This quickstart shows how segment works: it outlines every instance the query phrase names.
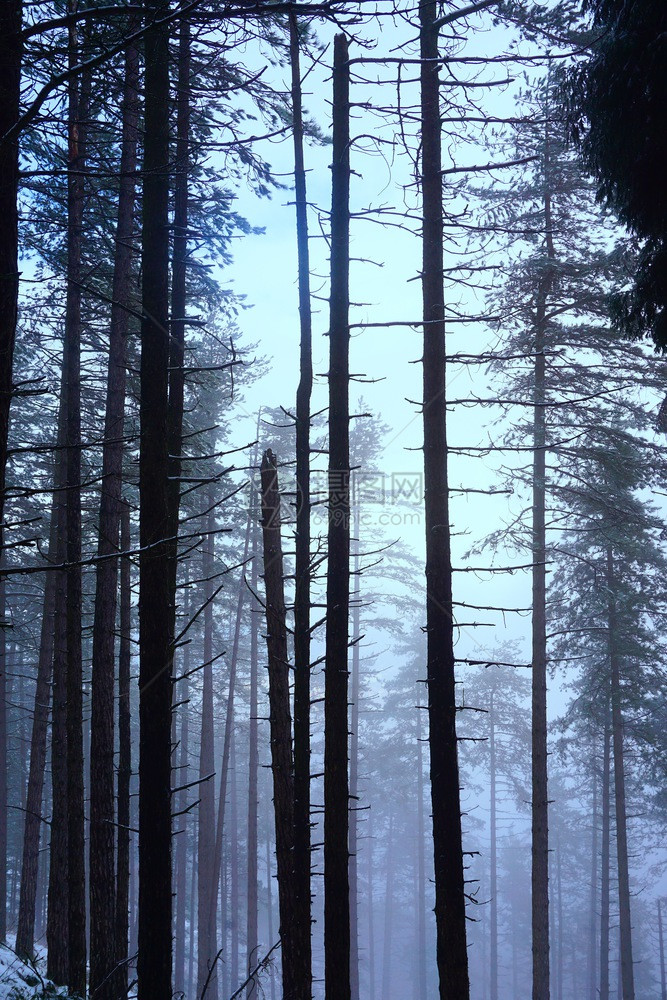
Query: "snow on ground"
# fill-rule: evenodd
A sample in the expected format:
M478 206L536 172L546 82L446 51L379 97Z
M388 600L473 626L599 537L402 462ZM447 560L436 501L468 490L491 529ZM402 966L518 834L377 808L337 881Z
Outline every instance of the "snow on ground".
M10 948L0 945L0 1000L37 1000L37 998L60 998L64 1000L68 996L65 988L57 988L47 980L40 969L27 964L20 960Z

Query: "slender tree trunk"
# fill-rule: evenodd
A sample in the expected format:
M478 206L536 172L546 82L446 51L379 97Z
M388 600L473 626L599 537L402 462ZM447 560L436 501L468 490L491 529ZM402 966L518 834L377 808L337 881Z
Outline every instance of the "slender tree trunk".
M44 585L44 595L30 752L30 761L24 830L16 949L18 956L30 959L34 958L35 915L42 813L51 681L53 665L55 620L56 587L59 573L46 571ZM61 505L58 496L64 484L64 451L60 447L56 452L54 476L54 492L51 510L48 558L49 563L57 562L58 542L62 529L59 523ZM61 391L57 444L62 445L63 439L64 396Z
M388 1000L392 995L392 944L394 896L393 890L394 874L394 857L393 826L394 818L392 813L390 818L387 845L386 864L386 876L384 911L383 957L382 978L382 994L383 1000Z
M373 815L372 807L369 811L369 827L367 855L368 859L367 871L368 881L367 899L368 911L368 937L369 983L369 1000L375 1000L376 993L375 988L375 944L373 879L374 875L373 858L374 851L373 828Z
M120 525L126 378L126 344L132 288L132 241L136 187L139 51L132 45L126 51L120 185L114 263L101 494L98 541L92 659L90 790L90 991L93 1000L115 1000L115 980L110 974L117 961L115 933L114 811L114 756L115 634L118 576L118 560L112 557L118 550Z
M292 13L289 17L294 152L300 330L300 377L296 400L296 478L297 488L295 554L294 643L294 868L296 905L295 932L298 938L299 976L299 998L310 1000L312 989L310 858L310 508L310 405L312 386L312 332L306 182L304 155L299 33L296 15Z
M354 520L355 552L354 557L354 588L352 602L352 658L351 703L350 768L350 817L349 842L350 930L350 974L351 1000L359 1000L359 956L358 913L359 903L358 880L358 823L359 795L358 780L359 746L360 650L360 563L359 559L360 535L360 521L358 505L355 509Z
M168 372L170 356L168 332L169 204L169 28L159 20L169 11L165 0L145 0L145 120L142 229L142 311L140 385L141 392L140 493L140 579L139 612L140 622L139 861L138 1000L163 1000L171 996L172 950L171 839L171 737L172 665L171 622L173 611L170 582L173 558L166 540L169 524L168 485Z
M195 986L195 935L196 913L195 899L196 893L196 866L193 854L191 866L190 901L189 910L189 929L190 933L189 944L188 973L188 995L191 995ZM194 834L197 835L196 829Z
M593 786L592 821L591 877L589 913L589 933L587 979L589 1000L597 1000L596 957L597 907L598 860L598 791L597 770L593 762L592 776ZM595 739L592 743L591 758L595 763Z
M427 1000L426 961L426 886L425 861L424 787L422 739L421 717L422 707L420 702L417 707L417 857L418 861L417 870L417 877L418 881L417 890L418 909L417 918L417 976L418 988L417 992L418 1000Z
M177 808L179 828L176 844L176 912L174 942L174 990L176 995L181 994L186 995L185 960L187 894L187 835L188 831L187 812L188 788L182 787L178 795ZM189 723L190 697L189 676L191 667L190 644L185 644L183 648L182 675L182 704L180 708L180 755L178 772L179 776L178 786L187 786L189 782ZM189 577L189 562L185 563L184 611L185 621L190 620Z
M349 197L350 175L349 152L349 71L347 38L338 34L334 42L333 150L332 176L329 398L329 507L325 678L324 792L324 935L326 1000L350 1000L350 933L348 825L349 794L348 773L348 658L349 612L349 297Z
M301 983L298 973L300 958L295 954L299 941L294 929L295 888L293 878L293 808L294 796L289 687L289 673L281 532L280 497L276 459L270 449L263 454L261 470L262 493L264 576L266 599L267 641L269 680L270 733L273 782L280 923L280 934L282 946L283 1000L297 1000Z
M123 555L120 564L120 632L118 662L118 740L119 750L117 788L117 820L118 826L117 843L115 914L115 950L118 969L115 977L116 989L115 999L126 997L128 984L128 971L127 967L130 900L130 815L131 745L131 567L129 555ZM121 552L126 553L130 551L130 507L125 502L121 508L120 537Z
M68 860L67 841L67 741L66 710L67 655L66 644L66 580L64 570L53 571L55 579L55 593L53 631L53 677L51 751L51 790L52 806L50 830L47 929L47 977L59 985L66 985L68 976L68 920L67 897ZM56 563L65 562L64 526L65 522L65 499L63 490L57 493L58 542L56 548ZM63 401L65 373L63 373ZM63 477L64 473L64 454L63 450Z
M558 900L558 918L557 941L557 994L558 1000L563 1000L564 970L563 941L563 911L562 888L562 862L560 846L560 836L559 834L556 851L557 888Z
M534 332L534 374L532 524L532 725L532 867L531 872L533 991L533 1000L549 1000L550 990L549 923L549 854L548 809L546 584L546 363L545 348L546 326L546 304L552 281L551 269L547 269L538 287ZM546 252L550 261L555 257L552 233L551 201L548 177L549 167L549 138L547 130L545 137L544 169L545 175L544 215Z
M469 993L461 819L456 730L455 672L447 458L443 255L442 168L437 6L434 0L420 0L420 11L422 175L423 220L422 225L423 255L422 282L424 331L423 371L424 485L425 489L427 664L432 810L434 846L435 902L438 964L441 1000L467 1000Z
M489 756L490 778L490 1000L498 1000L498 939L497 872L497 833L496 810L496 756L495 733L494 696L493 690L490 695L489 718Z
M266 861L267 883L267 916L269 941L274 942L273 917L273 878L271 860L271 838L270 833L271 825L268 821L266 827L267 832L266 839ZM276 1000L275 965L271 961L270 970L270 994L271 1000Z
M3 525L9 415L13 384L12 375L19 286L18 252L19 137L15 129L19 115L23 45L21 33L23 6L21 0L5 0L0 6L0 217L2 224L0 231L0 525ZM0 548L4 540L0 530Z
M7 931L7 907L8 837L8 781L7 710L8 701L6 629L9 625L6 602L6 578L0 575L0 863L2 867L0 874L0 942L5 944Z
M607 546L608 621L609 653L611 673L612 739L618 876L620 929L620 957L623 1000L635 1000L634 977L628 859L625 778L624 769L623 723L621 699L620 670L620 657L617 649L616 594L614 558L611 546Z
M235 617L235 626L229 674L229 691L227 701L223 747L218 796L218 808L215 835L215 842L213 858L212 890L209 900L209 926L216 927L216 909L220 886L223 849L223 842L231 741L234 724L234 705L239 644L245 588L241 583L239 587ZM247 563L251 529L251 517L249 512L247 523L242 563ZM213 944L213 955L217 949L217 943ZM216 943L216 936L213 932L212 938ZM226 964L223 971L227 971Z
M246 976L254 969L258 958L258 774L259 764L258 741L258 608L255 601L251 598L250 633L250 674L249 741L248 821L248 860L247 867L248 879L246 949ZM252 537L251 587L253 594L257 594L258 561L256 514L254 510L255 502L254 490L250 503L253 514ZM248 985L247 1000L257 1000L258 992L254 980Z
M240 899L239 884L239 853L238 842L239 836L236 758L236 734L233 732L230 765L230 917L229 921L230 929L230 938L229 961L231 992L235 992L239 984L239 903Z
M83 996L86 989L86 902L83 727L81 621L82 611L81 530L81 387L80 364L81 342L81 265L84 199L84 172L86 163L85 128L90 83L89 74L71 79L68 86L69 122L67 256L67 283L65 329L63 352L66 357L65 443L66 447L66 583L67 711L68 897L68 985L73 992ZM69 57L71 68L80 60L80 47L75 26L70 28ZM70 12L76 11L76 0L70 0Z
M609 960L610 938L610 769L611 739L608 704L605 709L601 806L602 814L601 845L601 892L600 915L600 985L599 994L600 1000L609 1000Z
M209 923L211 908L210 894L213 890L211 874L215 841L215 812L213 702L213 605L214 529L215 525L213 488L211 484L208 494L207 505L209 509L207 531L203 554L203 575L205 591L202 707L201 716L201 733L199 767L198 850L197 863L198 877L198 965L197 992L200 997L208 979L207 995L208 1000L215 1000L217 993L217 976L214 964L216 953L216 921Z
M658 898L658 919L659 941L660 963L661 999L662 1000L667 1000L667 982L665 970L665 960L662 917L661 900Z

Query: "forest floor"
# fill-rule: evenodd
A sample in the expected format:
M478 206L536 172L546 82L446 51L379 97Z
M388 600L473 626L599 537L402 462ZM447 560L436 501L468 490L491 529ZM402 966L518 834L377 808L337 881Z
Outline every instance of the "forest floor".
M55 987L50 981L46 979L38 965L34 966L25 963L8 947L0 945L0 1000L38 1000L38 998L59 998L65 1000L68 996L66 989Z

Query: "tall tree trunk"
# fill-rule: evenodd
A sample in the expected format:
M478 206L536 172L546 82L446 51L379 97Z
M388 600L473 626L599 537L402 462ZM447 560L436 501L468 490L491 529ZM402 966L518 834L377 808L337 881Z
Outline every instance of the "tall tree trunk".
M562 862L560 844L560 834L557 841L556 854L557 889L558 903L557 951L557 996L558 1000L563 1000L564 971L563 938L563 911L562 888Z
M349 149L349 71L347 38L338 34L334 41L333 148L332 177L330 321L329 338L329 494L326 649L325 656L324 811L324 935L326 1000L350 1000L350 934L348 824L349 794L348 771L348 672L349 600L349 316L349 198L350 176Z
M68 872L67 829L67 731L66 718L67 696L66 603L66 579L64 570L53 571L55 582L53 633L53 680L51 746L51 793L52 805L50 829L47 929L47 977L59 985L66 985L68 976L68 918L67 895ZM65 489L56 492L57 510L53 512L58 524L58 539L56 547L56 564L65 562ZM64 421L65 375L63 371L62 390ZM63 451L63 485L65 472L64 451Z
M263 454L261 469L264 579L266 596L267 648L268 655L271 763L273 782L277 865L284 1000L296 1000L304 995L299 991L302 984L298 974L299 957L296 953L299 941L294 931L295 888L293 878L293 809L294 797L289 686L289 672L281 534L280 497L276 458L270 449Z
M15 129L19 116L21 89L21 69L23 52L22 31L22 0L5 0L0 6L0 217L2 224L0 231L0 525L3 525L9 415L13 384L12 377L17 315L19 281L18 254L19 136ZM3 542L2 532L0 528L0 548Z
M211 872L215 842L215 813L213 699L213 599L214 531L215 525L213 488L211 484L208 494L207 505L209 509L207 531L203 554L203 575L205 591L202 706L201 713L201 733L199 767L198 850L197 858L198 880L198 965L197 992L200 997L207 982L207 1000L215 1000L217 993L217 978L214 963L216 955L216 922L209 923L211 908L210 894L213 890Z
M376 993L375 988L375 945L373 880L374 876L373 857L373 813L372 806L369 812L369 826L367 854L368 858L367 869L368 885L367 894L368 916L368 945L369 979L368 996L370 1000L375 1000Z
M605 710L601 807L602 815L601 842L601 891L600 914L600 985L599 994L600 1000L609 1000L609 961L610 939L610 771L611 737L609 715L609 706L607 702Z
M67 709L66 714L67 736L68 890L68 986L82 997L86 989L86 915L84 777L81 627L82 605L81 536L81 389L80 363L81 343L81 265L84 199L84 174L86 163L85 128L90 80L88 73L81 77L73 76L68 85L68 122L69 142L68 165L67 281L65 329L63 348L66 398L65 411L66 481L66 587ZM70 69L79 61L80 51L76 25L70 28L69 51ZM76 11L76 0L69 0L69 12Z
M250 669L249 748L248 815L248 834L247 838L248 852L247 872L248 878L246 949L246 975L249 975L257 963L258 935L258 774L259 764L258 741L258 626L257 616L259 610L255 601L251 598L250 631ZM254 490L249 504L253 512L252 539L251 586L253 594L257 593L258 568L257 531L255 505L255 495ZM257 1000L258 992L254 980L248 985L247 1000Z
M239 857L238 841L239 837L236 756L236 734L233 732L230 765L230 917L229 921L230 933L229 963L231 992L235 992L239 984Z
M598 787L597 770L595 764L595 742L593 738L592 743L591 758L593 762L592 774L593 788L592 819L591 877L589 913L589 934L587 972L588 996L590 1000L597 1000L596 955L597 905L598 863Z
M667 1000L667 982L665 970L665 962L664 945L661 900L658 898L658 918L660 965L661 1000Z
M432 813L434 846L435 904L438 964L441 1000L468 1000L469 990L459 780L456 731L455 673L447 454L445 363L446 359L443 272L443 231L441 127L438 46L437 4L432 0L420 0L421 157L423 266L422 277L424 334L423 367L424 488L425 492L427 664Z
M187 812L188 788L182 787L178 795L177 810L179 821L178 835L176 843L176 911L174 941L174 993L186 995L185 960L187 893L187 835L188 831ZM183 648L182 672L183 676L180 713L179 786L188 786L189 781L189 724L190 698L189 677L191 665L190 644L186 644ZM186 622L190 619L189 580L189 563L185 563L184 613Z
M359 1000L359 945L358 922L359 897L358 886L358 820L359 798L358 777L359 755L359 709L360 687L360 565L359 555L360 540L360 522L359 509L357 505L354 516L354 536L356 540L354 558L354 588L352 602L352 658L351 703L350 768L350 789L349 872L350 902L350 976L351 1000Z
M300 377L296 400L296 482L297 486L295 554L294 639L294 865L296 921L295 933L298 937L299 975L301 981L299 997L310 1000L312 989L310 858L310 504L310 403L312 387L312 330L306 182L304 155L299 33L296 15L292 12L289 16L295 183L300 331Z
M623 1000L635 999L628 859L625 776L624 771L623 721L621 699L620 670L620 658L617 647L616 592L614 559L612 548L608 545L606 554L607 560L608 617L609 653L611 676L612 738L618 875L621 973Z
M489 756L490 778L490 949L490 1000L498 1000L498 939L497 872L497 834L496 811L496 756L495 733L494 692L490 695L489 718Z
M118 560L113 557L119 549L126 380L126 347L132 290L132 240L136 189L139 55L135 44L126 51L119 195L115 249L106 398L105 433L102 462L102 483L99 523L92 658L90 775L90 993L94 1000L115 1000L115 982L111 973L117 961L115 932L114 797L114 755L115 635L118 577Z
M391 977L392 969L392 952L393 942L392 937L394 900L393 896L394 868L394 849L393 830L394 818L391 812L388 833L386 858L384 916L382 983L382 997L386 1000L392 995L392 981Z
M164 0L145 0L145 123L142 222L142 310L140 384L141 439L140 444L140 576L139 610L140 624L139 855L138 1000L163 1000L171 996L172 950L171 837L171 735L172 667L171 620L173 613L170 580L173 559L166 539L169 526L168 483L168 371L170 358L168 328L169 210L169 30L163 19L169 9Z
M45 769L51 680L53 666L56 600L56 588L59 572L47 571L45 575L43 604L30 752L30 760L24 829L16 949L18 956L30 959L34 957L35 916ZM57 561L59 540L62 530L59 520L61 513L60 491L64 484L64 452L60 446L55 452L54 487L49 534L48 562L53 563ZM57 444L62 446L64 429L64 395L61 391Z
M119 621L120 631L118 661L118 740L119 751L117 785L117 847L115 913L115 950L118 967L115 979L117 997L123 998L127 995L128 973L127 969L130 901L130 793L131 771L131 566L129 554L121 556L120 569L120 612ZM120 537L121 553L128 553L130 549L130 507L125 502L121 508Z
M417 968L418 988L417 992L418 1000L427 1000L426 963L426 884L425 861L424 785L421 716L422 709L420 697L417 709L417 856L418 860L417 871L418 884L417 889L418 912L417 917Z
M271 823L267 820L266 829L266 862L267 884L267 918L269 941L273 942L274 938L273 921L273 878L271 860ZM276 1000L275 965L271 961L270 968L270 994L271 1000ZM270 809L267 800L267 813Z
M0 942L5 944L7 931L7 906L8 836L8 784L7 707L8 703L6 630L9 625L6 602L6 578L0 575L0 863L2 867L0 874Z
M226 711L222 760L220 770L220 775L213 861L212 890L209 900L209 925L214 928L216 923L216 910L221 876L228 776L232 734L234 723L234 708L238 655L245 588L240 583L235 614L235 625L229 674L229 688ZM251 526L251 517L249 511L246 528L242 564L247 562L250 542ZM214 943L213 951L214 955L218 944ZM222 971L227 972L227 964ZM215 943L216 937L214 932L213 940Z
M546 364L545 348L546 328L546 305L552 282L552 270L548 267L538 287L534 329L533 414L532 554L532 771L531 842L532 846L531 873L533 1000L549 1000L550 982L549 930L549 844L548 819L547 686L546 589ZM552 231L551 200L549 178L549 137L547 128L545 135L544 160L545 190L543 203L546 253L550 262L555 256Z

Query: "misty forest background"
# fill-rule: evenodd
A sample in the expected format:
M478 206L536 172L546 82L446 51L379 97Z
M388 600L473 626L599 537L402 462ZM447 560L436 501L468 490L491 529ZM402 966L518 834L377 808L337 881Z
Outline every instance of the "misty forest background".
M136 0L1 0L0 18L0 840L0 996L310 1000L665 1000L667 756L667 365L661 352L667 344L667 11L660 0L414 0Z

